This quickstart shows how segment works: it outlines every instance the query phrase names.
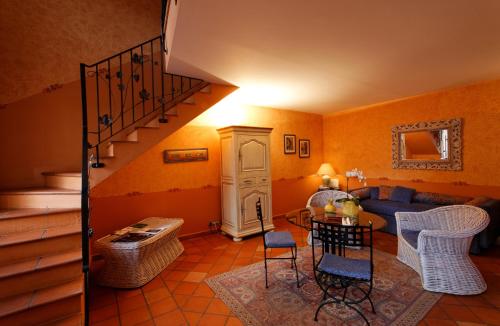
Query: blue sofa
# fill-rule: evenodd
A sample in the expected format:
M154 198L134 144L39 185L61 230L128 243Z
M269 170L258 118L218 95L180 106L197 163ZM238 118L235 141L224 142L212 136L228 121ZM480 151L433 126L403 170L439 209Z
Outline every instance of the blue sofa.
M364 210L378 215L384 218L387 222L386 226L383 231L393 234L397 234L395 215L396 212L419 212L435 208L446 205L471 205L483 208L490 215L490 222L487 228L475 237L471 245L471 253L478 254L483 249L491 247L495 242L500 233L500 200L484 197L478 197L474 198L426 192L417 192L412 188L381 186L379 187L368 187L356 189L350 192L350 194L360 199L360 204Z

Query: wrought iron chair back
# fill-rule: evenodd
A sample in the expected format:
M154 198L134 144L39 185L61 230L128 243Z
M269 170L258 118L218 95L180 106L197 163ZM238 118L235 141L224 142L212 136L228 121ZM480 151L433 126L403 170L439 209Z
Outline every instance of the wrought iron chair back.
M297 254L297 247L295 242L292 236L289 232L271 232L269 235L265 230L263 220L263 214L262 209L261 198L259 197L256 203L256 214L261 226L263 242L264 246L264 258L265 276L265 280L266 288L268 288L268 271L267 260L291 260L291 268L295 270L295 274L297 282L297 287L300 287L299 280L298 271L296 262ZM267 248L289 248L291 251L291 257L267 257ZM266 233L270 237L268 238L266 237Z
M374 305L370 298L370 294L373 286L373 272L374 268L373 259L373 227L371 221L368 226L352 225L343 225L340 223L333 223L313 220L314 227L317 232L312 232L312 252L314 276L323 293L323 299L316 311L315 320L317 320L318 313L323 306L330 303L343 303L350 308L356 311L365 321L369 326L369 322L359 308L352 306L365 300L369 300L373 313L375 313ZM326 254L346 258L346 249L353 248L358 249L369 248L369 271L368 275L362 277L358 277L350 275L345 271L337 273L334 266L331 271L327 271L321 270L320 266ZM361 291L363 295L357 298L351 298L347 297L349 288L355 288ZM356 266L357 263L361 264L361 260L350 260L347 265ZM338 296L334 293L338 290L343 291L343 295ZM360 287L361 284L366 284L366 288ZM319 255L318 251L319 247L321 248Z
M262 206L261 202L261 198L259 197L257 202L256 203L256 214L258 219L260 223L262 232L261 233L263 240L264 246L266 246L265 235L266 232L264 228L263 217Z

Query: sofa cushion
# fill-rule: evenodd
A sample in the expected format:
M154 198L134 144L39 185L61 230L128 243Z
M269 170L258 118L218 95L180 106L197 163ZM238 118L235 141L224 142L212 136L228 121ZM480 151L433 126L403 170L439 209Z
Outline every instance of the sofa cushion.
M356 197L361 200L364 199L370 198L371 189L368 187L363 187L365 188L361 188L353 190L349 193L353 196Z
M385 201L369 199L361 200L360 204L365 211L371 212L377 214L385 215L394 216L396 212L418 212L427 210L432 209L439 206L429 204L417 203L404 203L386 200Z
M420 233L420 231L406 230L401 230L402 237L414 248L417 249L418 243L418 237Z
M460 205L464 204L472 199L469 197L456 196L436 193L426 192L417 192L413 197L413 202L437 205Z
M378 199L381 200L390 200L391 195L394 189L394 187L388 186L379 186L379 194Z
M413 195L414 195L415 191L415 189L396 186L392 192L390 198L391 201L393 201L405 203L411 203Z
M377 187L370 187L370 199L377 200L379 199L379 188Z

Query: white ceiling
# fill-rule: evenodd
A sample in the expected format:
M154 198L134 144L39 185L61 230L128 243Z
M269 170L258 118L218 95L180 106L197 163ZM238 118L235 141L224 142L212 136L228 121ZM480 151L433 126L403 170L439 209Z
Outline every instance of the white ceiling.
M179 0L179 13L171 55L169 71L202 77L212 81L223 81L241 87L238 96L247 104L284 108L319 113L325 113L404 97L453 86L500 77L500 0L385 0L381 1L359 0L316 0L312 1L284 0L209 0Z

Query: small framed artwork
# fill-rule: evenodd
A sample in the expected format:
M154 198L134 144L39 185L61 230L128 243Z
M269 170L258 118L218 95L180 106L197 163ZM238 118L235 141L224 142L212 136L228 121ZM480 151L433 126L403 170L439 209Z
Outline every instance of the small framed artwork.
M284 137L284 154L295 154L296 152L296 136L291 134L285 134Z
M208 161L208 148L195 148L191 149L186 149L164 150L164 163L180 163L185 162L204 161Z
M310 156L310 140L308 139L299 139L299 157L302 158L309 158Z

